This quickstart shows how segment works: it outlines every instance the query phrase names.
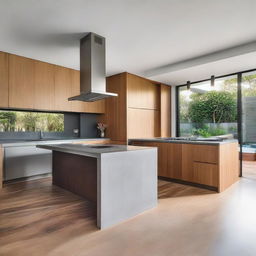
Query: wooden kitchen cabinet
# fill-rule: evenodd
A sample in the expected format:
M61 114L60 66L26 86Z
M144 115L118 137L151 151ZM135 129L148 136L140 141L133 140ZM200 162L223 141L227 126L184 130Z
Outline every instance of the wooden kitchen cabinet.
M72 103L67 99L72 96L72 85L71 87L72 81L72 74L71 69L65 68L66 67L55 66L55 79L54 94L55 98L54 101L55 103L54 110L63 111L71 111L72 109Z
M214 187L218 187L218 166L215 164L206 163L200 162L193 162L193 177L191 181L192 182L200 184L202 184Z
M158 147L158 159L159 163L158 168L158 175L162 177L169 178L172 180L189 182L189 184L198 184L206 186L219 192L221 192L236 182L239 178L239 165L238 144L237 142L233 142L216 145L208 145L190 144L174 143L150 141L141 141L137 140L131 142L132 145L143 146L150 146L150 145Z
M170 143L161 143L164 144L167 148L167 152L165 153L167 160L167 171L164 176L165 177L176 179L181 179L182 175L182 144Z
M7 108L25 110L65 111L71 112L98 113L103 114L105 111L105 100L102 100L94 102L74 102L68 101L69 97L77 95L80 93L80 72L76 70L71 69L55 65L24 57L2 52L0 52L0 107Z
M118 74L107 78L107 91L119 94L117 95L119 96L106 99L106 109L105 114L102 118L102 121L108 125L106 132L106 136L110 138L114 141L122 141L127 143L128 140L132 138L151 138L165 136L170 136L171 127L170 120L171 106L170 102L171 90L169 86L163 85L163 92L162 89L162 85L157 82L125 72L125 73Z
M34 109L43 110L53 110L55 106L55 95L54 84L55 66L50 64L39 61L35 61L35 71L34 76L35 74L34 82L35 80L34 87Z
M129 139L136 138L147 138L158 137L160 136L159 129L159 111L155 110L144 109L128 108L127 113L127 134L128 132Z
M160 90L159 85L148 80L128 73L127 76L127 87L128 95L127 99L128 107L131 108L135 108L150 109L159 110L159 92Z
M9 54L9 107L11 108L34 109L35 93L34 87L35 81L35 64L34 60L14 55Z
M193 148L193 161L211 163L218 163L218 151L216 146L208 145L194 145Z
M0 52L0 107L4 107L4 108L8 107L9 96L8 87L9 82L8 73L8 54L3 52Z

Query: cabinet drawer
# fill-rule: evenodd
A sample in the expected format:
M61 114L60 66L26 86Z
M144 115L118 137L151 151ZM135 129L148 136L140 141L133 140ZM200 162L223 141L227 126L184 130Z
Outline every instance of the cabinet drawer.
M200 145L193 145L193 161L200 162L208 163L212 163L217 164L218 162L218 146Z
M217 187L218 185L218 170L217 165L213 164L197 162L194 162L193 165L193 182L210 186Z

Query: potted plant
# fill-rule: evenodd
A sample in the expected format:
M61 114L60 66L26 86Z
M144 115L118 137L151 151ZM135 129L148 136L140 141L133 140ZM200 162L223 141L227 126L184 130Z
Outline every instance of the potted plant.
M107 126L106 124L102 123L98 123L97 126L97 128L100 132L100 137L103 138L105 137L105 130Z

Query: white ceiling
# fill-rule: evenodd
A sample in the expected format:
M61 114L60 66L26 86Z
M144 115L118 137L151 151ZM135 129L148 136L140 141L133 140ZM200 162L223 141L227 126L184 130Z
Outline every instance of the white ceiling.
M256 0L132 0L7 0L0 0L0 50L72 68L79 69L79 40L84 33L92 31L106 37L107 43L107 76L125 71L143 76L146 71L161 66L174 63L256 40ZM211 75L219 75L252 68L256 68L256 50L255 52L198 66L159 75L150 78L174 85L184 83L188 80L192 81L207 78Z

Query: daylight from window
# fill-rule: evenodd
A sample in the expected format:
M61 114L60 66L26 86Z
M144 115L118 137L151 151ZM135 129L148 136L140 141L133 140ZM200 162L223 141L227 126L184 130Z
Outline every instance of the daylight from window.
M50 132L60 132L64 131L64 114L52 113L27 112L23 111L6 111L0 110L0 132L35 132L39 131Z
M192 84L189 90L186 86L179 87L179 120L180 136L195 136L208 137L227 134L232 134L237 137L237 76L231 76L215 80L214 86L212 86L210 81Z

